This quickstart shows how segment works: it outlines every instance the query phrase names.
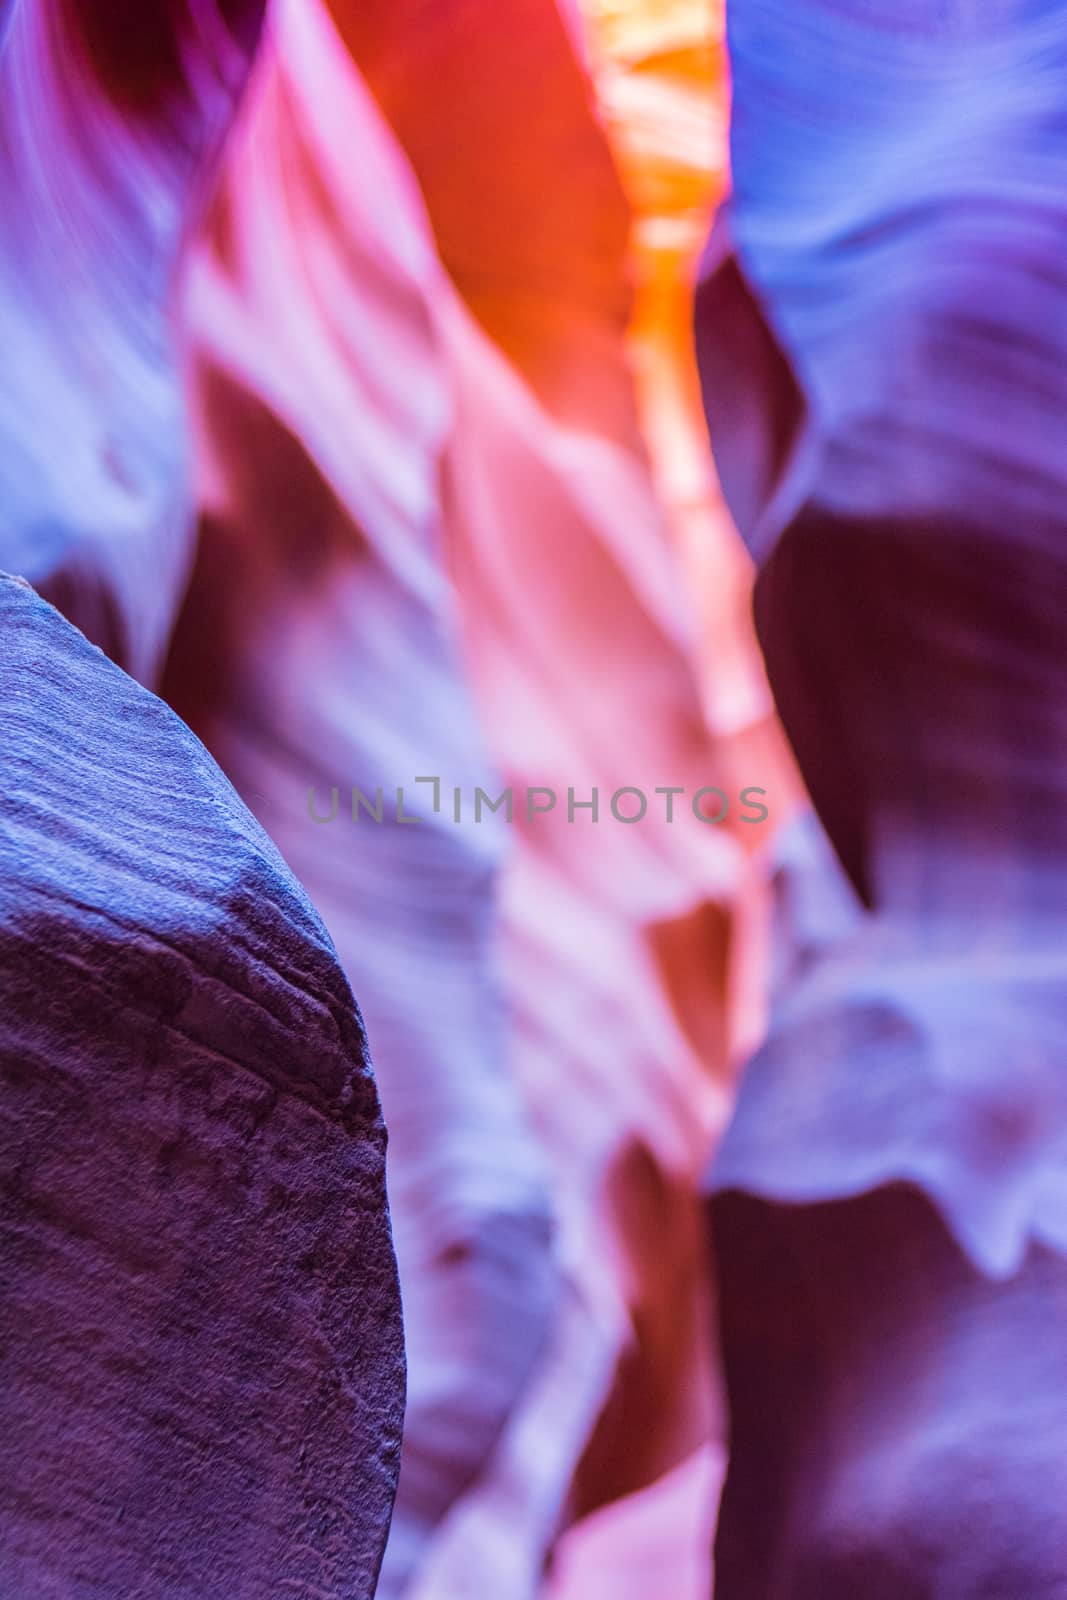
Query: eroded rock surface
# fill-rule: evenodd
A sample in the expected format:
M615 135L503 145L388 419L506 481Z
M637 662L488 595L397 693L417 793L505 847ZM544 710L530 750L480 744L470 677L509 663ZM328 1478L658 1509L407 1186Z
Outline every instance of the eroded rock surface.
M0 1130L0 1589L8 1600L267 1599L289 1592L371 1600L398 1471L404 1383L399 1297L384 1191L384 1134L360 1016L322 924L288 870L199 743L162 703L135 684L21 581L0 579Z

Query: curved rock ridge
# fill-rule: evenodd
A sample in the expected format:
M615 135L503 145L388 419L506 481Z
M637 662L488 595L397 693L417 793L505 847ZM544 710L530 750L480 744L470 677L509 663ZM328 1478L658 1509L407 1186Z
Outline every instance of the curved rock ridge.
M1067 66L1061 3L1010 3L988 11L915 5L889 30L861 6L813 0L784 16L760 0L748 0L733 15L735 193L706 261L697 327L713 440L734 510L761 560L756 618L778 704L821 818L868 911L862 925L805 976L749 1073L717 1179L796 1200L854 1193L893 1177L917 1182L933 1196L979 1268L997 1275L1016 1270L1032 1237L1067 1248L1067 1091L1060 1066L1059 1024L1067 1009L1062 886L1067 850L1063 628L1065 490L1060 412L1067 397L1067 277L1060 256L1067 106L1052 65ZM824 77L840 89L832 116L820 86Z
M198 210L216 153L246 79L265 8L264 0L165 0L147 7L135 0L17 0L7 19L0 5L0 346L4 353L4 383L0 392L0 565L21 573L124 667L149 684L156 674L192 559L194 529L184 405L178 376L171 313L175 271L185 235Z
M498 871L509 850L504 813L461 827L454 823L450 785L500 787L477 720L442 557L441 458L452 423L451 382L435 317L446 285L411 171L322 5L296 2L276 7L272 36L229 144L216 198L190 258L184 297L202 509L198 558L164 679L166 695L204 740L275 841L322 913L367 1018L390 1136L390 1204L403 1293L409 1378L403 1466L379 1595L408 1593L451 1512L483 1475L550 1335L557 1291L553 1208L540 1155L511 1076L509 1030L498 979ZM351 788L382 799L381 819L351 813ZM343 791L333 822L315 823L308 807L312 789L326 817L333 789ZM437 774L444 798L435 813L433 783L415 779Z
M400 1304L384 1187L385 1137L360 1016L322 923L276 851L197 740L164 705L127 677L22 581L0 578L0 1095L0 1247L4 1284L0 1322L0 1590L12 1600L152 1595L154 1600L274 1597L286 1591L371 1600L383 1551L398 1469L404 1382Z
M1067 473L1062 443L1067 386L1067 277L1063 248L1067 170L1067 10L1060 0L1007 0L987 6L915 0L891 10L855 0L737 0L730 11L735 189L706 256L696 321L706 405L724 490L758 561L756 621L777 703L817 809L862 905L793 975L746 1077L711 1179L733 1444L717 1547L722 1600L755 1594L1061 1597L1067 1384L1052 1329L1062 1317L1067 1241L1067 1091L1062 1044L1067 1008L1067 632Z

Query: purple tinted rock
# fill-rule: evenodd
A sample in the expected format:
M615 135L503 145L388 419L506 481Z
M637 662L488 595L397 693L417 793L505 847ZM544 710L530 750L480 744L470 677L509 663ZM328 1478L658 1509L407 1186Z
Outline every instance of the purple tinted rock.
M885 9L857 0L737 0L730 11L735 191L710 244L698 299L697 335L711 434L729 500L760 564L755 614L776 700L822 821L864 905L854 924L812 951L775 1008L767 1040L749 1066L713 1178L734 1449L718 1538L721 1596L1060 1597L1064 1592L1063 1463L1067 1462L1067 1380L1051 1331L1062 1316L1067 1224L1067 802L1066 460L1062 426L1067 393L1067 9L1061 0L915 1Z
M265 3L255 0L16 0L4 30L6 7L0 4L0 340L4 375L0 393L0 566L25 575L95 642L143 682L154 679L194 553L194 526L185 419L171 320L178 253L206 192L211 166L245 81Z
M276 1600L280 1594L370 1600L384 1546L398 1467L404 1384L399 1298L384 1190L384 1134L359 1014L323 926L282 861L196 739L165 706L124 675L21 582L0 578L0 1050L0 1591L7 1600Z
M723 1357L731 1401L731 1460L722 1503L716 1557L716 1600L1028 1600L1062 1600L1067 1594L1067 1340L1067 1264L1058 1253L1036 1245L1009 1282L990 1281L958 1248L930 1203L915 1189L888 1185L869 1195L818 1206L780 1206L737 1191L719 1196L715 1205Z
M1001 1276L1017 1268L1032 1236L1067 1249L1067 1092L1059 1061L1067 1001L1064 897L1067 855L1067 640L1062 623L1067 494L1060 412L1067 397L1067 275L1060 246L1067 175L1067 46L1060 0L1014 0L990 9L914 4L888 25L863 5L811 0L785 11L766 0L742 0L732 11L735 194L712 239L699 296L697 335L713 443L735 511L760 561L756 616L777 700L823 823L867 909L851 935L826 948L779 1007L767 1043L750 1067L717 1170L717 1183L793 1201L831 1199L904 1178L928 1190L979 1267Z

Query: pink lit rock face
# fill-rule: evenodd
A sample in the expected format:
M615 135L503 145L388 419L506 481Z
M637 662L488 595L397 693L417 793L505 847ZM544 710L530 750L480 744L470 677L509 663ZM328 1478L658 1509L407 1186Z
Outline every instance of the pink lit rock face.
M748 1073L714 1173L713 1209L733 1445L716 1553L721 1596L1056 1597L1065 1594L1067 1389L1062 1336L1067 1238L1067 1108L1062 1039L1066 1015L1063 551L1067 527L1062 439L1067 303L1062 239L1067 115L1064 6L1039 0L983 8L914 3L882 18L862 4L741 0L731 8L735 192L708 250L697 328L713 442L734 512L760 563L756 618L779 708L828 834L862 901L853 923L798 965Z
M404 1390L400 1307L384 1191L384 1134L359 1015L323 927L281 860L199 743L167 708L120 671L24 584L0 577L0 1057L0 1246L4 1283L0 1317L0 1592L11 1600L240 1597L269 1600L285 1592L371 1599L396 1485Z
M707 1285L696 1195L699 1175L724 1112L733 1000L745 944L737 911L746 877L738 840L685 814L622 828L610 818L608 799L619 785L700 787L725 765L703 719L697 680L695 631L639 431L624 341L628 297L627 212L584 81L553 8L522 7L524 64L517 99L501 92L491 61L514 70L501 17L480 31L466 7L450 52L440 32L411 78L427 87L436 67L435 115L459 127L454 178L478 197L479 274L454 229L455 201L436 162L417 98L398 106L394 71L371 76L421 180L442 253L461 292L440 318L455 382L456 420L445 461L447 557L459 602L467 661L487 738L506 782L551 784L561 796L556 812L516 825L516 848L502 875L501 955L514 1031L514 1069L553 1176L568 1301L536 1390L518 1407L494 1472L444 1536L420 1595L464 1595L464 1571L476 1572L482 1592L529 1593L556 1524L624 1499L638 1522L640 1494L718 1435L706 1336ZM702 1522L679 1527L683 1571L707 1574ZM568 792L587 802L595 785L604 813L567 815ZM374 61L394 62L404 54L400 36L379 45ZM526 139L524 113L547 129L543 142ZM532 219L530 228L505 225L515 210Z
M390 1188L409 1338L410 1399L400 1491L381 1592L510 1600L536 1593L561 1522L646 1486L707 1445L714 1428L697 1181L723 1110L743 852L726 832L686 819L641 828L568 826L565 790L673 783L695 789L719 772L696 685L695 648L643 451L624 354L626 211L584 81L553 6L524 6L522 33L490 8L334 8L282 4L252 97L229 149L221 191L191 260L184 301L199 440L200 554L165 685L264 823L322 911L365 1011L390 1131ZM453 823L450 790L546 782L560 788L562 811L542 824ZM351 786L385 799L385 821L350 820ZM535 102L548 132L532 149L522 121ZM415 777L437 773L445 791L440 815ZM420 824L395 821L396 785Z
M404 1465L381 1593L405 1590L441 1520L484 1467L550 1330L556 1282L548 1191L512 1078L494 951L496 877L508 843L503 817L459 829L415 777L494 790L494 773L462 672L453 598L441 569L440 462L452 416L448 374L433 321L446 287L411 174L324 12L314 5L281 5L247 112L229 148L223 184L189 273L185 302L200 439L201 555L166 678L167 692L200 732L277 842L322 912L366 1013L390 1131L390 1203L404 1291L410 1379ZM372 799L383 789L383 822L351 820L352 785ZM315 823L308 799L328 818L333 786L343 794L335 822ZM396 818L396 788L404 789L410 822Z
M706 1344L704 1263L695 1188L725 1101L729 929L742 878L740 852L731 839L683 814L629 828L612 823L607 799L623 783L653 788L664 771L692 790L713 766L657 506L642 457L604 427L595 435L562 425L546 413L461 306L447 322L461 418L449 455L448 543L481 710L507 782L553 784L562 796L558 813L521 824L503 877L501 947L515 1031L515 1063L523 1093L551 1162L576 1308L555 1356L560 1386L585 1413L570 1437L552 1425L553 1401L542 1400L525 1421L559 1487L568 1482L576 1449L584 1458L569 1494L582 1513L645 1487L708 1439L715 1423ZM567 815L567 792L586 800L598 785L605 816ZM536 997L554 996L547 1013Z

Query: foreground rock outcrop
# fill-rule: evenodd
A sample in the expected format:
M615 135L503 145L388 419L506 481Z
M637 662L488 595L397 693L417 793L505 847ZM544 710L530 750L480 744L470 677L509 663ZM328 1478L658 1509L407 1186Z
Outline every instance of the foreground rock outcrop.
M284 1592L371 1600L383 1550L398 1469L404 1386L400 1305L384 1190L384 1134L360 1016L323 926L280 858L199 743L165 706L129 679L23 582L0 578L0 1213L0 1591L10 1600L273 1598Z

